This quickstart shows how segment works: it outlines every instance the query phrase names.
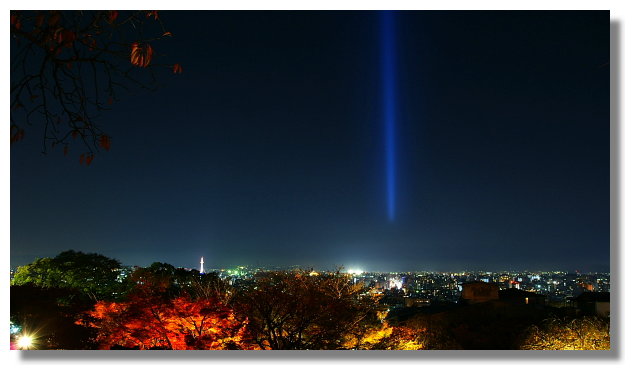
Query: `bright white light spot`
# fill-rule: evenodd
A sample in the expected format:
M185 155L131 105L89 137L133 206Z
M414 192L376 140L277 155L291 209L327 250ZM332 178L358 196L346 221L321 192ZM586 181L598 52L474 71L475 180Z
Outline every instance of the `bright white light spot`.
M33 341L31 337L24 335L26 336L22 336L18 339L17 344L20 349L26 349L30 347L32 345Z
M397 277L395 278L391 278L389 281L389 288L387 289L402 289L403 285L403 283L401 279Z
M360 269L350 269L346 272L353 275L359 275L363 273L364 273L364 271Z

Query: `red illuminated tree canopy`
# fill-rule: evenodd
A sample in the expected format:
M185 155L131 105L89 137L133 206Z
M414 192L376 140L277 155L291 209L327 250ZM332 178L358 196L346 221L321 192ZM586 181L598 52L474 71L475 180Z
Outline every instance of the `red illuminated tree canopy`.
M167 300L145 297L140 294L131 296L129 301L121 303L111 302L98 302L87 318L80 322L98 329L97 341L102 349L117 347L145 349L202 350L242 349L252 349L245 339L247 322L237 319L232 309L216 300L210 299L193 300L189 297L179 297Z

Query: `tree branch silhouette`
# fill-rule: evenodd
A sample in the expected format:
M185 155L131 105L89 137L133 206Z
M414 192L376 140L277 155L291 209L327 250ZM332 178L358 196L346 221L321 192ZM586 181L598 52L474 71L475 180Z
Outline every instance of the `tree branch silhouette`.
M181 64L163 64L157 62L154 43L172 36L171 32L166 31L157 11L127 11L124 17L117 11L11 11L11 144L21 140L25 137L25 128L40 129L42 140L42 153L46 153L59 145L66 156L72 143L78 143L82 152L79 158L80 162L89 165L100 150L110 150L112 139L97 120L102 111L110 110L122 90L129 91L134 88L157 90L156 68L168 68L175 73L182 73Z

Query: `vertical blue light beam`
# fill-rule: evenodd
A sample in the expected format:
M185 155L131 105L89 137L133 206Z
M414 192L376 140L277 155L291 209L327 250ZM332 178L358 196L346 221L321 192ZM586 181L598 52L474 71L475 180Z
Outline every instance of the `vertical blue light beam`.
M390 221L395 220L395 205L396 176L395 133L396 121L395 58L395 11L381 11L381 65L383 100L383 117L385 144L385 158L386 168L385 172L386 182L386 190L387 212Z

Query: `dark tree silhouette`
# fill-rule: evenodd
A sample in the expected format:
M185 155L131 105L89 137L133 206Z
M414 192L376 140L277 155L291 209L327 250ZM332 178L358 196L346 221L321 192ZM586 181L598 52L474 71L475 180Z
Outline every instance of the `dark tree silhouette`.
M110 150L111 138L96 120L100 111L110 109L121 90L128 90L134 87L153 89L157 87L154 71L156 67L168 68L175 73L183 72L180 64L164 64L157 62L155 45L159 40L171 37L171 32L166 31L157 11L11 11L11 143L23 139L27 125L34 133L41 132L43 154L57 146L66 156L73 141L81 142L79 161L89 166L98 150Z
M257 344L263 349L344 349L351 336L358 331L368 316L375 314L377 300L364 294L361 285L352 283L349 276L336 273L311 276L308 272L302 273L271 272L260 276L252 289L244 290L237 299L237 306L248 316L250 332Z
M171 298L181 296L186 294L195 299L206 298L213 298L228 304L231 297L230 287L226 281L220 279L216 273L209 273L202 275L197 270L178 268L166 263L154 262L150 266L136 269L130 274L126 281L126 285L130 288L128 293L140 293Z
M22 329L18 333L34 337L33 349L97 349L94 341L96 330L89 327L76 325L75 322L85 310L90 309L93 303L87 300L74 299L69 303L69 290L64 288L45 288L29 284L30 285L10 286L10 320Z

